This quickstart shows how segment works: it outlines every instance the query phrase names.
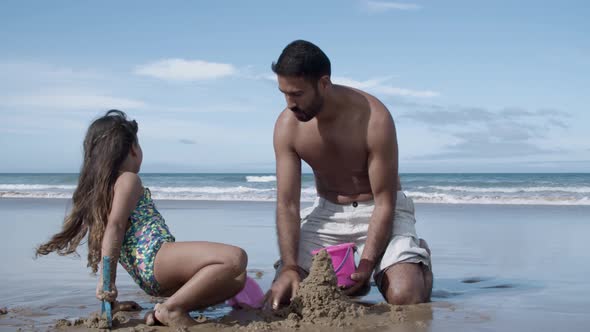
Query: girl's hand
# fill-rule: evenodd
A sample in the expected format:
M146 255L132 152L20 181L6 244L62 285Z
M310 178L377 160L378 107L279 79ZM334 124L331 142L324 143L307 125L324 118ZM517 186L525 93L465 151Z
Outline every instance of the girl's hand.
M101 301L115 302L116 299L118 295L118 292L115 283L111 283L110 287L110 291L103 291L103 285L102 278L99 278L99 281L97 285L96 292L96 298Z

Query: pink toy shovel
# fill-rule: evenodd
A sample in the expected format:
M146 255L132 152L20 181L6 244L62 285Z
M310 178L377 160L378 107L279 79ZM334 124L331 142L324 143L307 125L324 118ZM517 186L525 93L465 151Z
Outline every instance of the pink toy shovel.
M354 252L356 249L354 243L344 243L342 244L330 246L312 251L313 256L320 251L325 249L331 257L332 262L338 282L338 286L346 288L353 286L356 282L349 277L356 271L356 265L354 259Z

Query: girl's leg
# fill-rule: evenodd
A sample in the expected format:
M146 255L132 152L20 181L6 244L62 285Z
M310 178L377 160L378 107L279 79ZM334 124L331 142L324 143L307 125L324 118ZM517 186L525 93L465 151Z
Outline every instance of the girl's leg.
M155 317L161 322L167 325L191 325L196 322L187 314L193 310L202 309L221 302L236 294L243 288L246 276L247 258L245 251L240 248L224 244L208 242L177 242L175 243L165 243L157 253L154 268L155 276L162 290L163 296L170 296L162 305L156 306Z

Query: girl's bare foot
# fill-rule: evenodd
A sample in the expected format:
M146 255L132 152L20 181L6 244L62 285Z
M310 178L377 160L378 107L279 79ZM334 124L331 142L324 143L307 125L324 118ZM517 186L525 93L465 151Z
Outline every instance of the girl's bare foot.
M151 326L158 324L165 325L171 327L187 327L192 326L198 323L186 312L179 310L168 310L165 304L156 304L154 310L149 312L146 315L146 325Z

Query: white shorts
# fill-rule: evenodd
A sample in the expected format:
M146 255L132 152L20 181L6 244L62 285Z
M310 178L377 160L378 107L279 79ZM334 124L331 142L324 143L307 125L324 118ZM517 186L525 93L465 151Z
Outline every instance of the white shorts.
M332 245L351 242L356 244L359 254L363 251L367 236L370 220L375 206L374 201L361 202L342 205L333 203L318 196L312 206L301 211L302 221L298 257L298 265L308 272L312 262L312 250ZM402 191L398 191L395 212L391 237L384 253L376 265L374 271L375 282L380 286L382 272L392 265L399 263L421 263L430 268L430 256L426 249L420 247L415 227L414 205L412 200L405 195ZM356 255L358 260L361 255Z

